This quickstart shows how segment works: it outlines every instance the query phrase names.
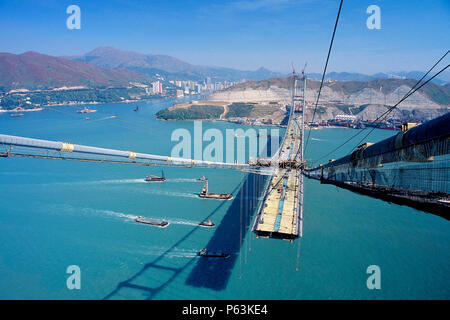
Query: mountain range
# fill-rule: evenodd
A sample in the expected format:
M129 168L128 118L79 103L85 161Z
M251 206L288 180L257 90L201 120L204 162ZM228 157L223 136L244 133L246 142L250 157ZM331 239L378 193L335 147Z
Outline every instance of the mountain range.
M262 67L255 71L244 71L230 68L201 66L193 65L170 56L166 55L143 54L130 51L119 50L112 47L100 47L80 56L73 56L65 57L73 60L85 62L93 64L97 66L115 69L118 68L126 68L148 76L153 77L158 74L170 80L182 79L197 80L202 80L209 76L216 81L221 81L226 80L230 81L251 80L262 80L272 78L286 77L290 75L279 72L275 72ZM402 71L398 72L378 73L370 75L360 73L338 72L331 72L326 74L325 80L346 81L369 81L379 79L419 79L426 73L419 71ZM444 73L433 81L438 84L450 83L450 72ZM316 73L311 73L307 76L314 80L321 80L322 74Z
M255 71L246 71L229 68L221 67L199 66L188 63L167 55L143 54L130 51L119 50L111 47L100 47L80 56L70 56L64 57L73 60L92 64L96 66L115 69L118 68L125 68L153 78L157 75L163 76L166 80L203 80L208 76L214 81L238 81L243 79L250 80L260 80L268 78L284 76L283 74L271 71L262 67Z
M41 88L52 88L65 86L112 87L124 87L130 82L149 82L162 77L166 80L194 80L201 81L208 77L213 81L230 81L251 80L255 81L273 78L287 77L289 75L271 71L262 67L254 71L246 71L222 67L200 66L191 64L167 55L147 54L120 50L110 47L100 47L82 55L57 57L31 51L22 54L0 53L0 89L4 91L20 88L34 89ZM409 72L400 72L380 73L369 75L359 73L331 72L326 75L326 80L345 81L372 81L378 79L419 79L424 73L420 71L413 71ZM441 85L450 83L450 73L443 72L434 82ZM313 80L321 80L321 73L311 73L307 76Z

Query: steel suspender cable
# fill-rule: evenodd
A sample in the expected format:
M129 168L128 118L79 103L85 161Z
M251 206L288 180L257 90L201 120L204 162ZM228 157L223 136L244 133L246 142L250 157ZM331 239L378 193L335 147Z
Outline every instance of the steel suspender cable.
M249 190L248 186L249 182L250 174L247 174L246 185L246 198L247 196L246 204L244 220L245 220L245 227L247 224L249 212L249 208L251 200L249 196ZM244 248L245 254L245 264L247 264L247 251L248 240L246 236L245 239L245 244ZM244 228L244 234L246 234L246 228Z
M318 93L315 106L314 108L312 120L311 122L314 122L314 120L319 100L321 91L323 86L324 79L326 74L327 67L329 60L330 55L337 27L343 2L343 0L341 0L340 3L338 12L333 32L330 44L326 61L324 69L322 76L321 82ZM306 141L305 150L307 149L311 131L311 127L309 127L308 136Z
M240 219L239 223L240 227L240 235L239 244L238 248L241 248L242 244L242 215L243 197L243 192L245 181L245 177L244 180L244 184L242 184L240 192ZM239 249L237 252L237 253L239 256L239 274L238 278L241 279L242 269L242 255Z
M448 68L450 64L449 64L436 74L421 85L413 90L411 93L411 91L403 98L400 101L390 108L385 112L378 118L377 125L370 130L369 133L364 136L356 145L352 150L356 147L361 144L361 142L367 138L378 126L380 121L396 108L399 104L405 100L415 92L425 85L438 75Z
M390 109L394 110L393 109L395 108L402 102L416 91L422 87L447 68L448 68L448 65L416 89L416 88L420 83L447 55L450 51L449 49L422 77L421 79L416 82L416 83L400 101ZM337 147L333 149L333 150L318 158L314 161L312 162L314 163L330 155L339 149L352 140L357 136L363 132L366 128L362 129L364 130L359 130L359 131ZM377 122L383 115L390 110L388 110L371 123L371 126Z
M302 241L298 240L298 244L296 245L298 245L297 249L296 262L296 271L299 271L299 266L300 254L300 250L301 242Z

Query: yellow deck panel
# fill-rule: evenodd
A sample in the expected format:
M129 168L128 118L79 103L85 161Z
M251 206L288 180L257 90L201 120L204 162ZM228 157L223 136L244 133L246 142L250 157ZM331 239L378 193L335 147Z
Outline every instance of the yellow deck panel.
M255 229L259 231L275 232L275 223L279 214L281 197L282 193L277 192L279 188L283 187L284 177L287 173L287 180L283 205L281 209L281 218L279 221L279 228L276 232L282 234L290 235L298 233L297 216L299 184L298 171L294 170L289 171L285 169L281 169L272 179L268 190L269 194L266 195L259 214L258 222ZM290 125L287 131L288 133L284 141L280 154L280 158L285 159L294 159L298 151L301 144L301 136L296 127L295 120L290 123Z

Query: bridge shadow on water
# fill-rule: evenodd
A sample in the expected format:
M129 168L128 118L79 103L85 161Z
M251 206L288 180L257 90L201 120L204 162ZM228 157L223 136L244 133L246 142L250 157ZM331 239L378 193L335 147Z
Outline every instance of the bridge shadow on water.
M226 259L214 258L202 258L197 256L190 258L185 264L175 266L168 264L166 257L198 230L200 226L195 227L187 233L161 255L145 265L135 274L126 280L119 283L113 291L102 299L113 299L123 297L123 292L130 289L142 292L146 299L151 299L175 280L180 273L193 263L197 262L184 284L191 286L212 289L217 291L225 289L237 260L246 235L250 232L254 214L257 209L266 181L269 177L252 173L248 173L242 184L233 190L234 198L224 217L206 246L207 250L229 253L230 257ZM204 220L212 218L226 202L224 201L214 210L206 216ZM159 272L156 277L152 271ZM178 297L184 299L187 297Z
M196 265L186 281L186 284L197 287L203 287L215 290L221 290L225 289L233 268L239 255L246 234L250 232L253 220L252 218L258 207L258 198L261 197L267 177L251 173L247 176L239 192L232 203L222 221L207 245L205 249L213 251L219 250L225 253L229 253L230 257L226 259L210 258L199 259Z

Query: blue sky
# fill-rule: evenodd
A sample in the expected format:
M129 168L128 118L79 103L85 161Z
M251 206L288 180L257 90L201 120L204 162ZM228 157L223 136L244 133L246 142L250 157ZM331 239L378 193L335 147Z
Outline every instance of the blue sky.
M193 64L229 67L248 70L254 70L262 66L275 71L288 72L293 60L299 70L307 60L309 72L322 72L340 0L179 0L146 1L120 0L98 1L55 0L27 1L0 0L0 27L2 31L1 52L22 53L31 50L53 55L75 55L85 53L99 46L111 46L121 49L145 53L168 54ZM450 46L450 1L446 0L344 0L342 11L328 70L367 73L394 71L427 70ZM66 9L71 3L81 7L81 30L67 30L66 25ZM381 8L381 30L370 30L366 27L367 7L374 4Z

